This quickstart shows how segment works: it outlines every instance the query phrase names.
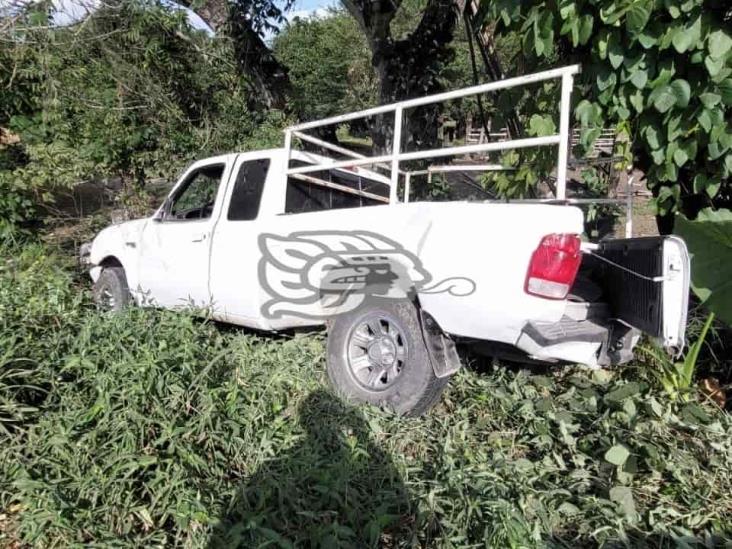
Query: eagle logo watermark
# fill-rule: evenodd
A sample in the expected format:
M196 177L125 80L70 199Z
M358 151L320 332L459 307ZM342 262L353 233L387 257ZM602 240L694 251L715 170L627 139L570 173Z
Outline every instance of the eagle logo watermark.
M284 236L268 233L260 234L258 244L262 255L258 267L260 284L270 297L261 307L263 317L274 319L291 316L320 321L358 308L371 298L401 299L411 297L416 293L448 293L455 296L466 296L475 292L475 281L464 277L452 277L436 282L416 255L392 239L370 231L300 231Z

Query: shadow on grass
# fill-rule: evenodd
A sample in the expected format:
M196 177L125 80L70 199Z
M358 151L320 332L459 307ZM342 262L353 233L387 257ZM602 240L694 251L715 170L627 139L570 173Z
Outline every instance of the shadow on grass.
M297 417L305 434L297 444L263 464L234 497L209 541L209 547L304 546L357 547L394 545L397 540L403 541L412 535L414 509L405 486L390 457L378 448L372 439L368 424L360 411L342 402L326 391L319 390L310 394L299 407Z

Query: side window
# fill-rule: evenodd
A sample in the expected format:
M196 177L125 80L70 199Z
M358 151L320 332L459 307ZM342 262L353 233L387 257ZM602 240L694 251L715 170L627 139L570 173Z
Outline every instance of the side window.
M342 170L325 170L306 174L333 186L297 179L289 176L287 183L285 213L301 213L319 211L332 209L355 208L388 203L389 190L387 185L380 182L367 179L359 175ZM291 167L308 165L308 163L295 160L291 162ZM361 193L368 193L376 198Z
M326 210L330 208L330 189L293 178L288 178L287 185L286 196L285 213L302 213Z
M192 173L183 184L172 200L166 219L173 220L198 220L210 218L213 211L216 196L225 167L223 164L207 166Z
M270 159L260 159L242 163L236 178L232 192L227 216L227 220L234 221L254 220L257 216L265 181L270 163Z

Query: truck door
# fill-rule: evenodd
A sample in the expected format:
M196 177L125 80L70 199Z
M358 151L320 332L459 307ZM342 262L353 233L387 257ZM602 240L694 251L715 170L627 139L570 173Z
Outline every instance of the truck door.
M210 304L211 298L208 290L209 260L212 233L224 195L223 188L228 175L226 156L195 163L184 175L153 220L146 225L140 244L140 284L143 302L147 299L151 304L167 307L191 306L204 307Z
M223 209L213 237L211 252L211 272L210 285L214 317L226 321L258 328L260 289L257 273L260 254L257 242L261 227L260 206L272 159L261 157L261 153L240 154L233 170L231 189L223 203Z

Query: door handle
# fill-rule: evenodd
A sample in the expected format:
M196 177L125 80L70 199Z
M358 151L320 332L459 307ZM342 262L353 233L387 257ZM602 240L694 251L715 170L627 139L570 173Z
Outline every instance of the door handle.
M192 240L192 242L201 242L207 239L207 233L202 233L202 234L195 236Z

